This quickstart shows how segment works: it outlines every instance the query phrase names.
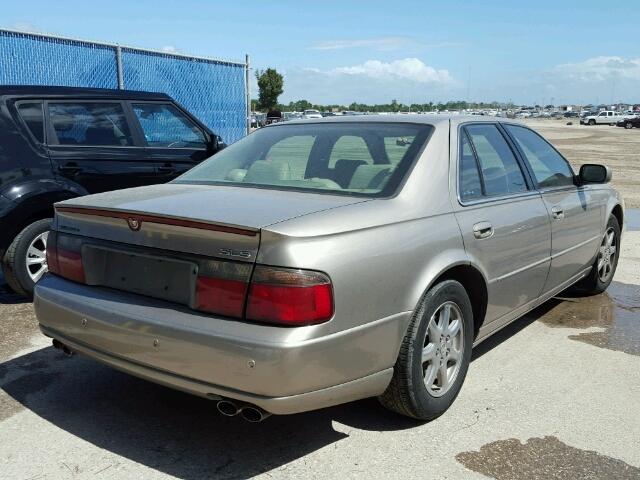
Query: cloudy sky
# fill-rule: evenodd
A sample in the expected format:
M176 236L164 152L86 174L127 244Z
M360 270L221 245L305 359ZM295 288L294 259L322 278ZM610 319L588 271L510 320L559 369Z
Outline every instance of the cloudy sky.
M576 103L626 101L640 103L640 2L617 2L586 0L491 1L325 0L321 1L287 0L231 2L185 0L175 1L130 1L112 0L108 2L28 0L3 4L0 26L223 58L242 59L249 53L256 68L274 67L286 76L282 101L305 99L315 103L388 102L394 99L405 103L463 99L479 101L513 101L517 103Z

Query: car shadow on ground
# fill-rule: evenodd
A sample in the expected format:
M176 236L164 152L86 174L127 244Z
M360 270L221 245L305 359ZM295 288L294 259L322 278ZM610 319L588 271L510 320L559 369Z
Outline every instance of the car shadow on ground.
M333 420L352 428L373 431L388 431L412 428L421 423L386 411L374 398L317 411L289 416L273 416L259 424L248 423L238 417L230 418L220 415L216 410L214 402L150 383L111 369L81 356L66 357L50 346L0 364L0 388L21 405L56 426L98 447L178 478L247 478L275 469L345 438L349 435L333 428ZM527 326L547 310L537 311L507 327L476 348L473 358L478 358Z

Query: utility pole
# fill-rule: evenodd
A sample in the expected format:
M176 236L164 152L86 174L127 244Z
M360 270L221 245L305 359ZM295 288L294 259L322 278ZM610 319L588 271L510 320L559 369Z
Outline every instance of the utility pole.
M249 54L246 54L245 59L245 72L246 94L246 132L248 135L251 131L251 99L250 76L250 58Z

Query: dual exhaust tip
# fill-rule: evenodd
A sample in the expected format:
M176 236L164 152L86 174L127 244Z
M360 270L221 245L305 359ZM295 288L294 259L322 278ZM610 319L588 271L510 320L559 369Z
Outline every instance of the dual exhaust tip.
M59 350L60 350L66 355L70 357L75 353L67 346L61 342L55 339L52 340L53 347Z
M257 423L261 422L270 416L270 413L256 406L244 403L239 404L232 400L228 399L224 399L217 402L216 407L221 414L230 417L240 415L245 420L252 423Z
M239 415L245 420L252 423L260 423L272 414L259 407L245 403L237 403L230 399L221 399L216 404L217 410L223 415L230 417ZM61 351L69 357L75 354L68 346L57 340L53 339L52 341L53 347Z

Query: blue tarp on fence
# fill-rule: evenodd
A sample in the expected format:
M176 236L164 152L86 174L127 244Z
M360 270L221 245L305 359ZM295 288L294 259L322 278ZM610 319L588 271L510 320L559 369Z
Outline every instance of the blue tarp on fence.
M167 93L200 119L229 143L234 142L246 134L246 92L244 64L137 49L123 46L120 51L122 78L122 85L124 89ZM35 34L0 30L0 84L33 85L52 85L118 89L118 46Z

